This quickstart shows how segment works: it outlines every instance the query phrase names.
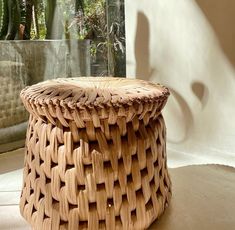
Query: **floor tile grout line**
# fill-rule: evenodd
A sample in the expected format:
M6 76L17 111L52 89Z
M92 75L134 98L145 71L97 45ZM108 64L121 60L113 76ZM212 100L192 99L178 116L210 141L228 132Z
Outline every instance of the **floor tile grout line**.
M0 190L0 193L5 193L9 192L10 193L17 192L21 192L21 190Z
M13 203L11 204L0 204L0 207L8 207L15 206L19 206L19 204Z

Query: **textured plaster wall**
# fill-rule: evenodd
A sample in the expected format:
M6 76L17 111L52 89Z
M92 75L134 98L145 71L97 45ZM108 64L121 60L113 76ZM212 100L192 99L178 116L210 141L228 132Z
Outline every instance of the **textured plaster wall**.
M235 72L227 56L227 54L232 62L235 44L229 40L234 36L233 20L235 16L227 15L231 8L235 11L235 2L231 0L229 5L229 1L213 0L198 1L199 5L193 0L126 0L127 60L127 76L159 82L169 87L172 94L164 111L168 130L169 165L173 167L182 165L204 163L220 163L235 166ZM226 31L226 38L223 37L222 30ZM224 23L219 23L219 17ZM218 5L222 6L221 13ZM226 24L227 30L222 27Z

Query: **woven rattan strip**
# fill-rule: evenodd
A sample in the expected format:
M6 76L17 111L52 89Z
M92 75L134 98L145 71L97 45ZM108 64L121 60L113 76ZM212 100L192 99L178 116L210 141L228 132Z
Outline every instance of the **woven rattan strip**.
M24 180L20 205L21 213L34 229L38 230L77 229L147 229L153 221L159 217L170 202L171 194L171 183L168 173L166 161L166 132L164 120L160 112L165 105L169 93L168 89L159 85L139 80L132 80L117 78L75 78L73 79L60 79L44 82L27 88L22 91L21 97L25 106L30 113L30 117L26 140L26 151L24 173Z

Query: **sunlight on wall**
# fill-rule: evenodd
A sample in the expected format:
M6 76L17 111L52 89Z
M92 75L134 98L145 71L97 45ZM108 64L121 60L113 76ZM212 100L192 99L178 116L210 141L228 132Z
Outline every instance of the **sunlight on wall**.
M199 7L193 0L168 0L164 1L158 0L138 0L133 3L133 1L127 0L126 5L127 49L127 76L130 76L158 82L164 84L170 88L172 93L164 112L168 129L168 147L172 150L170 156L170 162L172 165L182 165L202 163L222 163L235 166L235 121L231 118L235 112L234 101L235 93L235 86L234 81L235 73L232 66L222 51L214 31Z

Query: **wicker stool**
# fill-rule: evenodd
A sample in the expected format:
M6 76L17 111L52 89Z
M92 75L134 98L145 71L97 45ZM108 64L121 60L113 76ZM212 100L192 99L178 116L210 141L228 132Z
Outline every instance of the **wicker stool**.
M30 116L26 142L26 152L24 172L24 181L20 204L21 213L34 229L56 230L61 229L105 229L109 230L120 229L147 229L153 221L161 215L169 203L171 196L171 184L167 169L165 140L166 136L165 126L161 111L165 104L169 93L168 89L160 85L138 80L132 80L116 78L74 78L72 79L58 79L41 83L25 88L21 93L21 97Z

